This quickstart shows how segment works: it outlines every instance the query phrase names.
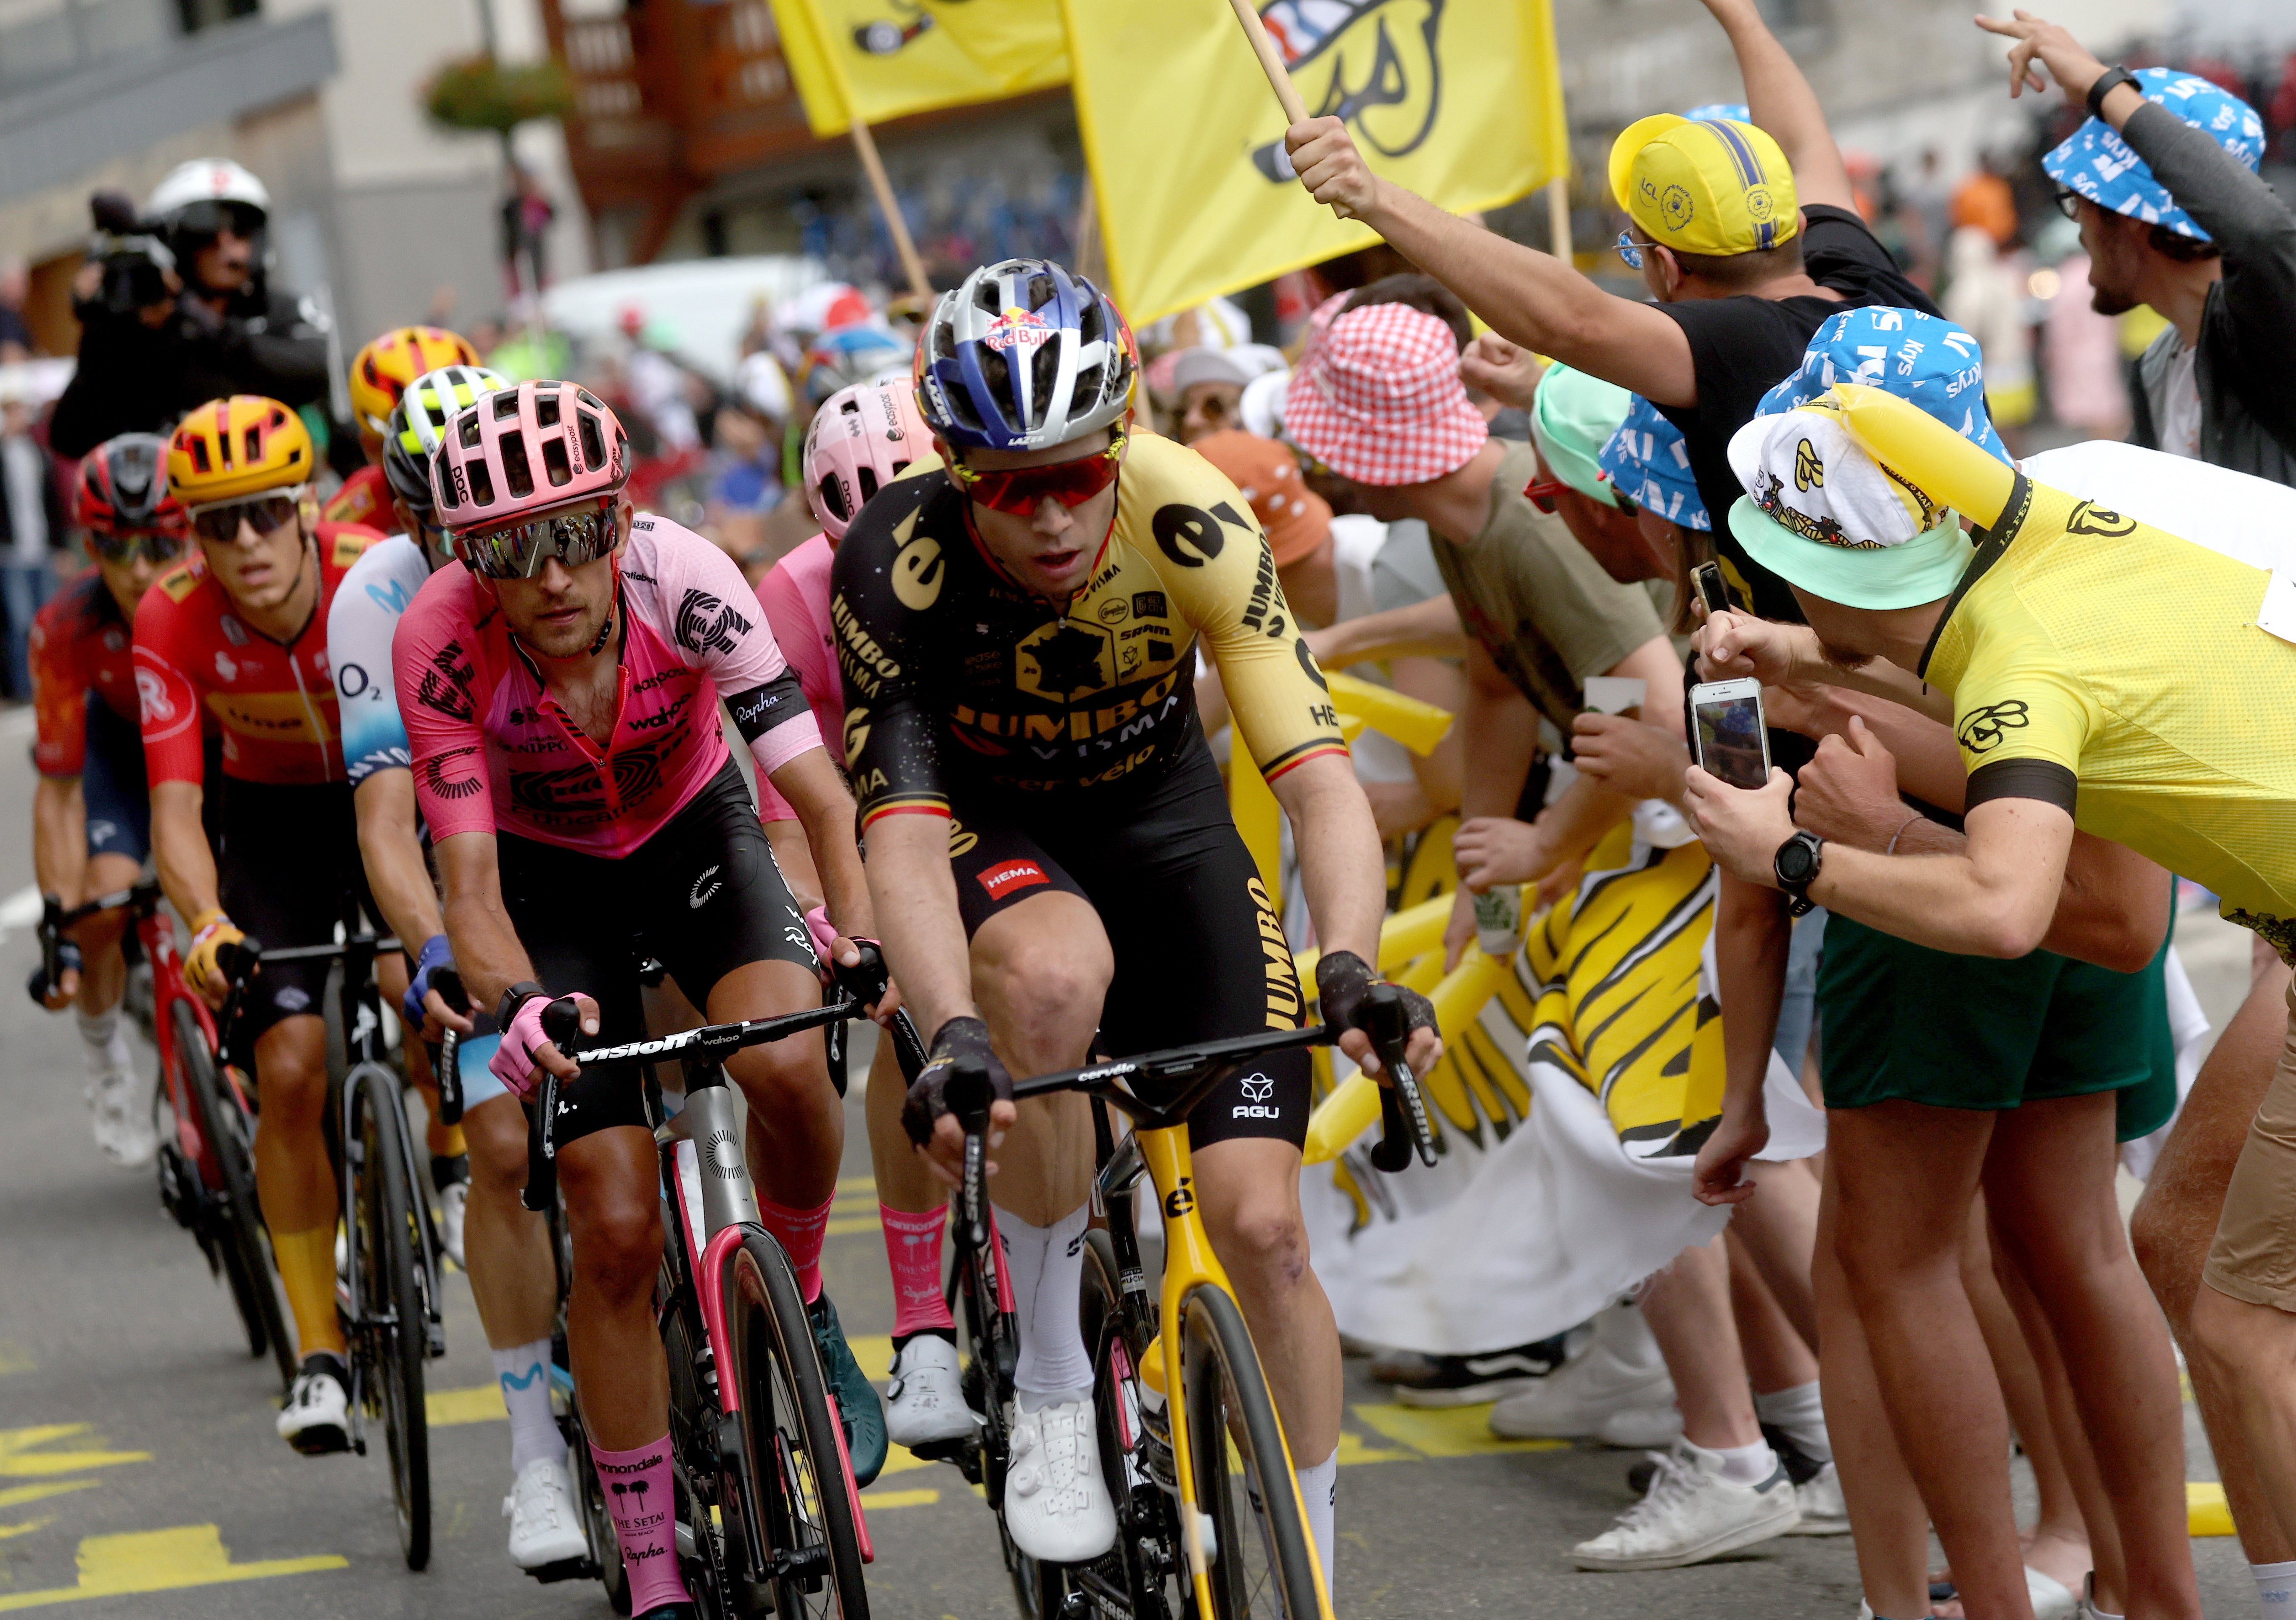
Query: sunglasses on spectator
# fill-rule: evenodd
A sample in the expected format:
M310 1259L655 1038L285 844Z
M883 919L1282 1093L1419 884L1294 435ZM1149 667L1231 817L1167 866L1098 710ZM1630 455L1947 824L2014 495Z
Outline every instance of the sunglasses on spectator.
M1556 512L1555 498L1570 486L1558 480L1533 481L1523 488L1522 493L1542 514L1551 515Z
M1630 229L1621 231L1613 247L1630 269L1640 270L1644 266L1644 251L1660 245L1654 242L1636 240Z
M1015 516L1032 517L1046 498L1072 510L1106 489L1117 477L1126 443L1125 435L1117 434L1106 450L1086 457L1040 466L996 471L980 471L953 460L947 467L950 477L974 502Z
M2079 218L2079 206L2083 199L2076 191L2059 185L2055 190L2054 199L2056 208L2065 218L2077 223Z
M182 555L186 543L184 535L179 531L138 530L106 534L89 530L87 541L92 551L104 562L119 565L130 565L146 557L156 564L171 563Z
M194 236L213 236L226 230L242 239L250 239L263 229L266 219L263 211L248 203L219 200L193 201L176 212L171 222L180 231Z
M251 527L258 537L268 537L293 521L308 489L304 485L291 489L272 491L237 500L215 503L193 509L190 515L193 530L204 543L230 544L238 539L242 523Z
M486 532L452 531L447 537L466 563L478 574L495 580L531 579L554 557L572 570L611 554L619 541L618 497L610 497L595 506Z

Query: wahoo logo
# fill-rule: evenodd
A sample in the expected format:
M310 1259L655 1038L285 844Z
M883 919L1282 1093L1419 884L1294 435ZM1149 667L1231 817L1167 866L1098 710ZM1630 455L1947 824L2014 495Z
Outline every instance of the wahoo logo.
M1037 864L1028 860L1016 860L977 874L978 880L993 900L1001 900L1013 892L1041 884L1049 884L1050 879Z
M719 865L713 864L696 877L689 892L689 906L691 909L698 909L710 900L723 886L722 882L709 882L721 868Z
M1017 347L1033 350L1049 340L1052 334L1051 325L1045 317L1032 310L1015 308L998 316L983 334L983 340L991 350L1000 354Z

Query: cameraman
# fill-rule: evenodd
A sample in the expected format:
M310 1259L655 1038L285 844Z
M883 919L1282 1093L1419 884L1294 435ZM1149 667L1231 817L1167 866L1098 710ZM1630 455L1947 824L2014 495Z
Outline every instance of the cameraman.
M154 190L141 220L118 193L98 193L91 201L97 228L94 255L75 283L75 312L83 326L77 373L54 409L50 439L58 454L74 457L121 432L165 432L189 407L213 398L257 393L298 406L324 401L329 388L327 331L310 300L266 287L265 266L269 197L260 180L228 160L198 160L178 166Z

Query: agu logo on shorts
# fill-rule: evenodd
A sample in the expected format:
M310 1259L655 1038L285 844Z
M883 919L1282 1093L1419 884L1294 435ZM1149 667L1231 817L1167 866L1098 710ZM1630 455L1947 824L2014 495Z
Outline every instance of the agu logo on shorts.
M1280 1107L1267 1106L1274 1091L1274 1081L1263 1073L1256 1073L1243 1078L1239 1083L1244 1103L1231 1109L1233 1118L1276 1120L1281 1117Z
M993 901L1001 901L1013 894L1034 886L1050 884L1050 879L1038 865L1031 861L1022 859L1004 863L978 873L976 876Z

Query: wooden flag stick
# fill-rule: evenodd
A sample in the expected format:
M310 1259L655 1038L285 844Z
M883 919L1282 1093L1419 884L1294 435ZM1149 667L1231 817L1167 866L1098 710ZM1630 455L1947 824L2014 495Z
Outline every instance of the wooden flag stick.
M919 255L912 239L867 124L856 116L849 120L849 131L910 284L911 293L929 303L934 296Z
M1558 175L1546 187L1548 208L1552 251L1554 256L1568 264L1573 260L1567 177Z
M1295 125L1306 120L1308 115L1277 50L1251 0L1229 0L1233 9L1266 74L1289 124Z

